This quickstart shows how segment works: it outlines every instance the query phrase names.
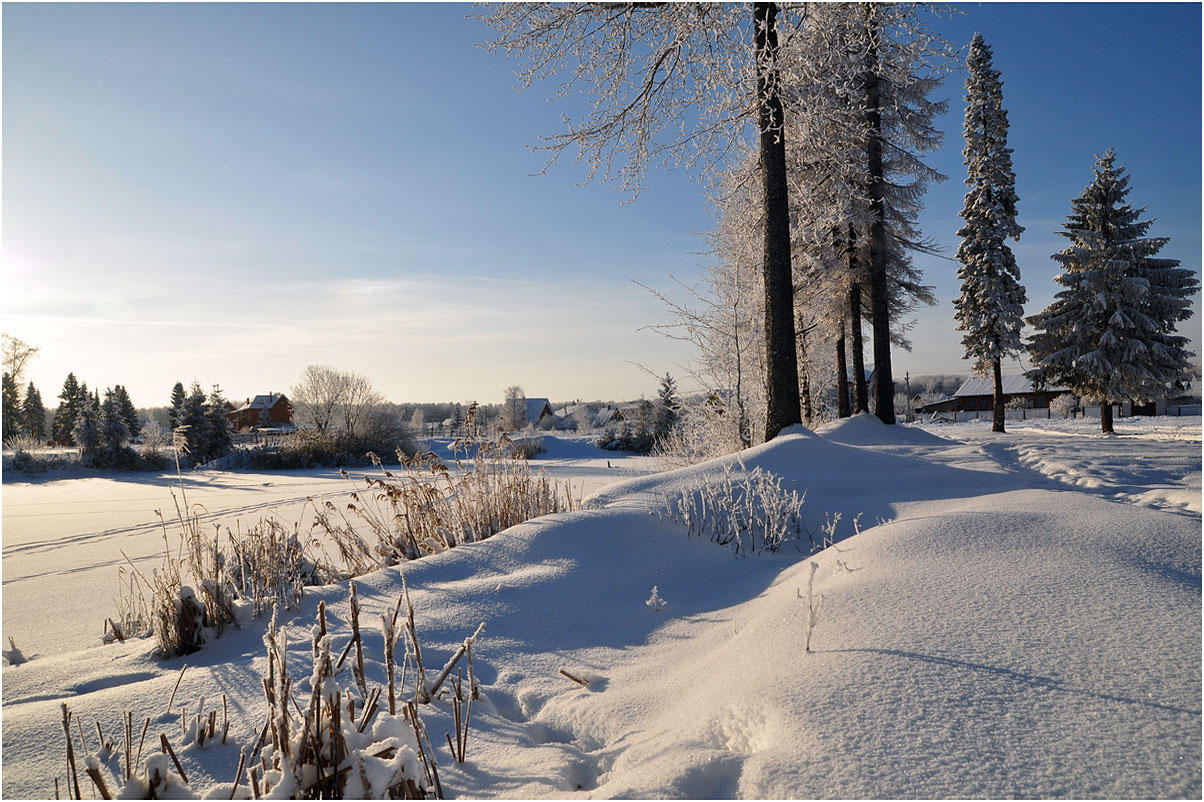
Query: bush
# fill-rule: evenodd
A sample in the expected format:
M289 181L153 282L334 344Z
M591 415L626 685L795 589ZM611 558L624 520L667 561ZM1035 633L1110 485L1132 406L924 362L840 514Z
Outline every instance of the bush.
M806 494L782 489L782 478L757 466L751 473L741 464L738 471L728 463L717 481L705 473L691 486L672 495L662 493L653 514L684 524L690 535L708 538L717 543L728 546L738 555L765 551L775 552L786 542L799 539L802 532L801 510Z
M341 432L321 432L310 430L296 432L283 438L279 445L261 445L238 453L237 464L256 470L283 470L341 466L360 467L373 464L375 455L413 454L418 447L408 429L401 428L394 431L378 432L370 436L349 435ZM394 458L389 464L399 464Z
M504 436L497 440L460 439L453 444L453 451L464 458L455 459L455 472L431 451L408 456L398 453L402 471L397 474L386 470L384 479L365 478L363 492L352 493L352 502L344 508L327 501L317 512L314 525L337 543L342 557L355 574L446 550L462 543L479 541L526 520L576 508L568 483L561 484L541 474L533 475L525 460L515 455L514 443ZM365 527L375 542L370 542L359 533Z

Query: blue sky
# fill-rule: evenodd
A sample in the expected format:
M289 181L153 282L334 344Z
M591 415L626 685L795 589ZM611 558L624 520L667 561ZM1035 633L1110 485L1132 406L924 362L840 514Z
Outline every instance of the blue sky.
M585 171L566 160L538 178L545 157L526 148L559 129L563 104L545 102L553 86L515 92L512 65L473 46L489 34L461 4L5 4L3 10L3 330L42 348L29 373L51 405L68 370L97 387L124 383L138 405L164 405L174 381L218 383L231 398L289 388L306 364L323 363L363 373L392 400L498 400L510 383L555 400L653 395L657 382L637 365L678 374L690 351L640 327L669 320L667 311L632 282L668 287L670 274L689 281L703 269L701 233L712 225L700 188L685 171L655 170L637 202L600 183L580 186ZM1024 236L1016 249L1033 313L1052 300L1056 235L1073 199L1090 180L1094 156L1112 146L1133 177L1131 199L1159 220L1151 233L1172 237L1166 253L1200 269L1200 5L999 4L959 6L965 13L934 25L959 45L982 31L1004 76ZM916 257L942 302L919 316L912 354L896 353L896 373L966 372L952 318L956 265L947 260ZM963 195L961 154L962 75L947 80L946 146L929 160L951 178L930 191L922 226L953 255ZM1186 324L1199 348L1199 319Z

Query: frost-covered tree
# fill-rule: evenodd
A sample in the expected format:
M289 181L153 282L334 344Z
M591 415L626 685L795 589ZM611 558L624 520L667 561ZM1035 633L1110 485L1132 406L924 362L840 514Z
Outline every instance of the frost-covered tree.
M73 430L77 416L87 395L85 388L80 385L73 373L68 373L58 397L60 402L53 419L51 436L54 441L61 445L71 445L76 444L73 435Z
M103 402L99 410L98 427L100 446L95 462L98 467L127 467L132 463L133 453L128 444L131 438L131 434L122 410L121 397L114 389L106 389Z
M1072 212L1060 233L1072 243L1053 257L1065 271L1053 280L1062 287L1049 307L1026 320L1036 330L1028 344L1035 368L1029 375L1040 384L1064 383L1077 394L1101 404L1101 429L1105 434L1113 431L1111 404L1125 400L1148 401L1163 395L1190 376L1192 353L1187 350L1188 339L1175 333L1175 324L1191 317L1190 297L1200 286L1192 271L1179 267L1179 261L1155 256L1169 239L1145 236L1154 220L1141 220L1144 208L1134 208L1126 202L1129 181L1110 148L1096 163L1093 182L1072 203Z
M187 396L184 386L181 382L177 382L172 389L168 414L168 428L174 431L181 423L181 418L182 412Z
M96 398L90 394L85 393L79 401L79 406L72 432L73 442L81 448L81 459L85 465L96 466L101 459L102 449L102 440L100 426L100 409Z
M198 382L194 380L182 406L177 427L182 432L184 449L194 464L201 464L208 461L210 434L209 412L206 395Z
M733 4L662 3L494 4L479 18L499 33L486 47L528 60L518 73L524 89L540 77L560 80L560 96L585 92L594 98L592 110L579 125L568 121L568 132L549 138L546 147L555 159L575 145L595 176L602 169L604 178L616 177L632 193L642 185L648 164L670 162L698 167L701 175L726 157L746 132L754 131L760 176L764 335L767 355L765 425L767 439L800 419L793 304L785 120L789 112L781 89L789 80L788 46L778 38L799 28L806 5L781 11L777 3L757 2L750 8Z
M46 440L46 412L41 397L40 392L31 381L27 387L21 408L21 421L24 433L30 437L40 442Z
M661 382L652 412L652 433L657 438L663 438L671 432L678 422L681 406L681 401L677 389L677 382L670 374L666 373Z
M3 361L3 370L12 377L14 382L19 385L23 377L25 368L30 360L35 356L40 349L36 346L32 346L17 338L5 333L0 337L2 341Z
M973 370L980 375L994 375L993 432L1005 432L1005 415L1001 366L1004 358L1022 351L1023 306L1027 299L1016 261L1006 240L1018 240L1024 228L1016 222L1017 200L1011 148L1007 147L1008 118L1002 102L1002 84L999 71L993 67L992 50L977 32L971 43L967 64L964 162L968 171L966 183L970 188L960 215L966 224L957 232L962 241L957 252L962 293L954 302L958 330L963 331L964 358L974 360Z
M228 412L227 403L219 387L215 385L207 397L205 410L208 427L208 437L206 447L206 460L216 459L229 454L233 447L232 424L225 414Z
M528 423L525 392L521 386L513 385L505 389L499 424L501 430L511 432L518 431L526 427Z
M116 385L113 389L114 397L129 431L131 440L135 440L141 435L142 423L137 411L132 402L127 390L121 385Z
M21 401L18 388L13 376L7 370L2 373L2 410L0 410L0 420L2 420L2 439L6 444L10 437L20 434L23 430L21 418Z

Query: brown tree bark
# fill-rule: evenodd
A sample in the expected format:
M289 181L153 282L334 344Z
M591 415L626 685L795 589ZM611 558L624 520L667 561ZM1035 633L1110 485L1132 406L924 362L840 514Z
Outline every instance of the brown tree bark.
M993 421L992 432L1005 432L1005 409L1002 377L1000 360L996 358L993 362L994 392L993 403Z
M776 62L778 47L776 25L777 3L753 3L753 11L761 166L766 217L763 266L765 301L765 324L767 359L767 405L765 438L771 439L786 426L801 423L794 315L786 160L779 76Z

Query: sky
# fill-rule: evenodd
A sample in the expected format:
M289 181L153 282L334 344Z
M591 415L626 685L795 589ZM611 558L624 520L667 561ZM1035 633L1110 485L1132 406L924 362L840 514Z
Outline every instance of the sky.
M41 348L27 372L51 408L68 371L97 389L122 383L138 406L165 406L175 382L219 385L229 399L289 389L311 363L362 373L391 401L500 401L507 385L556 401L652 397L664 372L683 377L692 352L646 328L673 318L640 284L671 290L671 276L693 284L706 268L702 235L715 223L696 176L684 170L654 169L636 202L566 159L541 175L546 155L529 150L578 107L549 101L554 85L516 91L513 64L476 46L491 35L466 4L3 4L3 331ZM1199 273L1201 265L1201 6L1197 4L1008 4L958 5L959 14L931 25L960 46L981 31L1003 76L1024 236L1014 247L1034 314L1052 301L1060 230L1074 197L1090 182L1096 155L1112 147L1132 178L1130 200L1157 220L1150 235L1171 237L1164 253ZM929 190L920 226L945 249L946 257L915 257L940 303L917 314L912 353L895 351L895 376L967 372L953 318L956 236L964 194L961 133L964 73L954 72L937 96L950 99L944 147L926 160L951 178ZM1183 328L1200 351L1199 295L1196 316Z

